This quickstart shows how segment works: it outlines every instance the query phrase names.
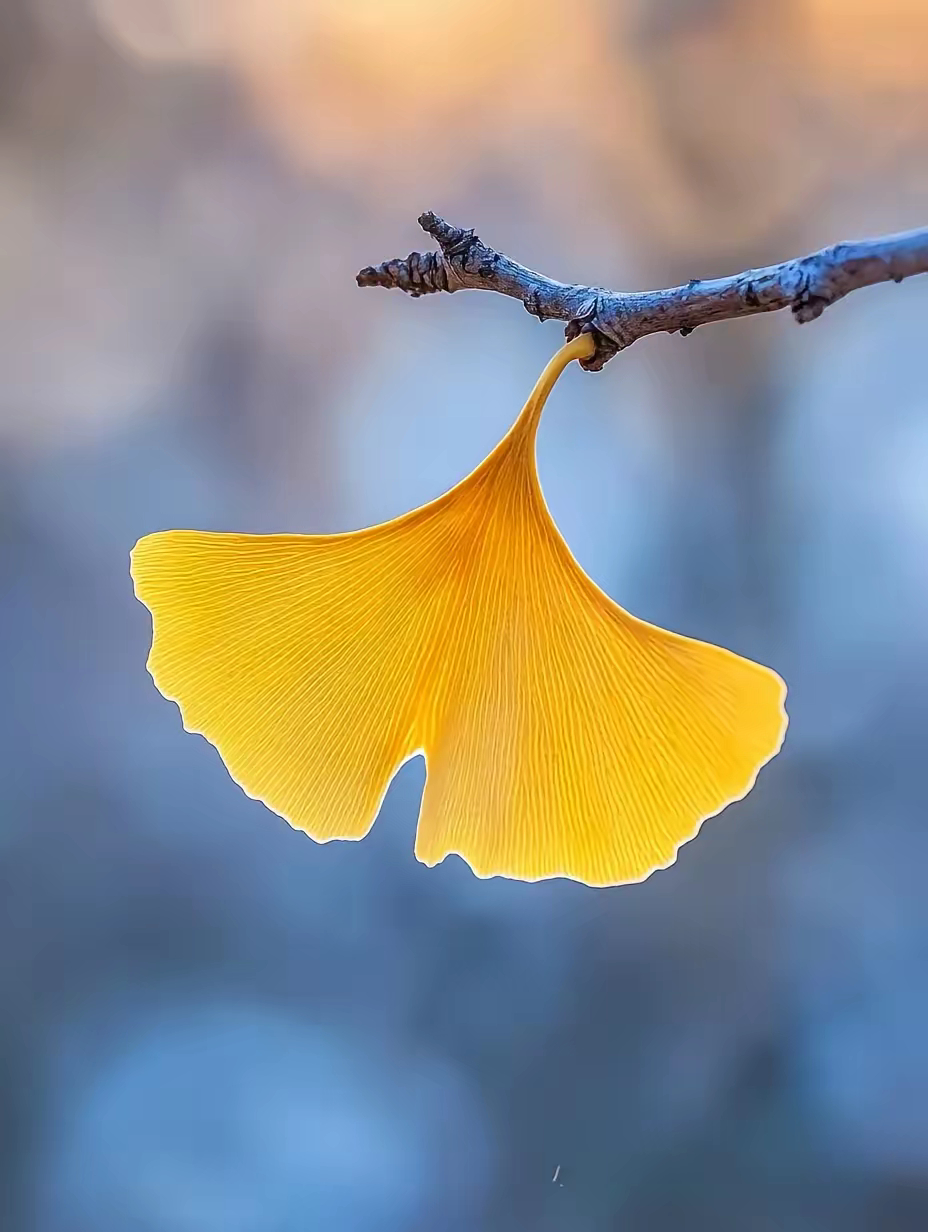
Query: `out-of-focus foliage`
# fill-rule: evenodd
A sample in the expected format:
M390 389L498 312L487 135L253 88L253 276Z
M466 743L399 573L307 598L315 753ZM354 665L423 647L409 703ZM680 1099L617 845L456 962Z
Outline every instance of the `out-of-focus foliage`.
M358 267L416 245L415 214L432 207L551 275L626 286L666 283L770 261L850 235L918 226L928 213L928 8L917 0L595 0L568 7L550 0L225 0L2 0L0 26L0 638L5 695L0 752L2 1174L4 1232L346 1229L749 1229L913 1232L928 1223L926 792L921 766L928 727L928 410L920 281L858 293L803 330L773 317L640 342L598 376L566 375L540 433L540 474L555 517L585 569L636 614L774 665L791 685L790 739L749 800L718 819L669 871L621 891L476 881L457 860L427 871L410 857L422 768L405 767L366 843L317 847L244 797L143 674L150 629L128 581L128 551L139 534L173 525L254 531L347 529L401 513L460 479L501 435L559 336L499 298L469 294L415 302L354 287Z

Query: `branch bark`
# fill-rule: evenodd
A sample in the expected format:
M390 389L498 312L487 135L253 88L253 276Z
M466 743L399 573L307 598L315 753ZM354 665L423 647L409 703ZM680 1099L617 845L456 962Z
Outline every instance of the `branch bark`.
M585 330L596 334L596 352L581 365L590 371L600 370L608 360L643 336L660 332L687 334L707 323L789 308L799 324L814 320L830 305L856 289L886 281L901 282L905 277L928 272L928 228L861 241L838 243L813 254L719 279L693 280L682 286L662 290L622 293L600 287L561 283L529 269L484 244L473 231L454 227L430 211L419 216L420 225L439 244L439 251L417 252L359 271L357 285L400 289L411 296L471 289L495 291L520 300L528 312L541 320L564 319L568 339Z

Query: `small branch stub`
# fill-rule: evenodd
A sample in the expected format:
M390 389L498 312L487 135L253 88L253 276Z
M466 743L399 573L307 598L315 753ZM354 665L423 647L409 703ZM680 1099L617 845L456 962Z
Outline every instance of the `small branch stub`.
M685 285L662 290L623 293L596 287L558 282L523 266L484 244L473 230L453 226L430 211L420 215L419 224L438 244L438 251L416 252L359 271L357 285L396 288L414 297L443 291L452 292L464 289L489 290L521 300L527 311L540 320L565 320L568 340L583 331L594 333L597 345L592 357L580 363L589 371L600 370L609 359L642 337L659 332L689 334L703 324L789 308L799 324L814 320L829 306L858 288L928 272L928 228L863 241L839 243L803 257L719 279L692 280Z

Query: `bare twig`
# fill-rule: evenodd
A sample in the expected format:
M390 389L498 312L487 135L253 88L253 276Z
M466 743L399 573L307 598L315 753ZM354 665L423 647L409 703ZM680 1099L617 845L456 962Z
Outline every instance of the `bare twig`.
M611 357L640 338L656 332L679 332L684 336L706 323L788 308L800 324L817 318L824 309L857 288L928 272L928 228L863 241L839 243L807 256L723 278L691 281L685 285L663 290L621 293L598 287L561 283L534 272L484 244L473 231L452 226L430 211L420 216L419 223L439 244L439 251L417 253L360 271L357 285L398 288L413 296L464 289L492 290L521 300L528 312L540 319L566 320L568 338L584 330L596 333L597 351L583 366L598 371Z

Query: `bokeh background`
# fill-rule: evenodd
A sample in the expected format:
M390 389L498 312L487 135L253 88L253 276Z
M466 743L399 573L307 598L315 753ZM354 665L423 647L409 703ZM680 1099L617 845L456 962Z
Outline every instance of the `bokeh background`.
M562 334L499 297L469 293L417 301L354 286L358 268L421 245L414 218L430 207L551 276L635 288L736 271L836 241L928 222L928 6L920 0L299 0L1 0L0 35L0 1221L3 1232L806 1232L920 1232L928 1226L928 382L925 281L860 291L805 329L775 316L642 341L594 377L572 367L553 396L539 436L540 473L554 514L582 565L635 614L772 664L790 684L788 741L748 799L709 823L672 868L628 889L476 880L456 856L428 871L411 854L423 765L404 766L367 841L319 847L243 795L145 674L150 619L132 595L127 554L138 536L163 527L314 532L354 528L404 512L460 479L500 438Z

